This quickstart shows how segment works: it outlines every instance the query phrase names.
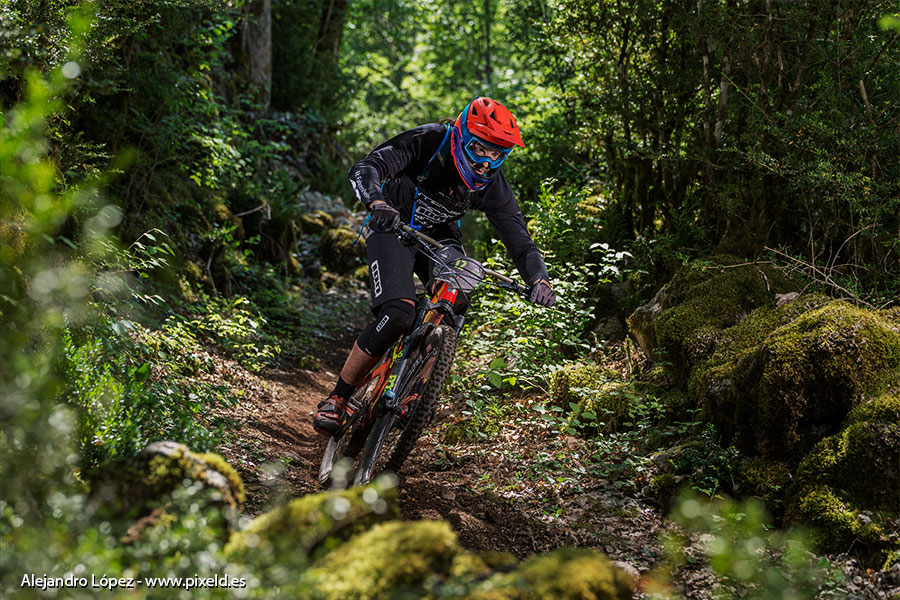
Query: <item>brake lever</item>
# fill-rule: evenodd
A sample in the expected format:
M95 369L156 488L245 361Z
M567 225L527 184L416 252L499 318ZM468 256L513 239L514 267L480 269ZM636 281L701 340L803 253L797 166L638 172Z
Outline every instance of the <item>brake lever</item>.
M533 286L524 286L514 282L509 282L501 280L493 282L494 284L501 288L515 293L523 298L528 299L530 296L531 290Z

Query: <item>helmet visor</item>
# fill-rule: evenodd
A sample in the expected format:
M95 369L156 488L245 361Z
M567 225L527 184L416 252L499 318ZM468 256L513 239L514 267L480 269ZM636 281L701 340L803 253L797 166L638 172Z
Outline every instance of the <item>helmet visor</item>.
M513 148L505 148L473 136L464 147L467 157L476 167L487 163L489 171L499 168Z

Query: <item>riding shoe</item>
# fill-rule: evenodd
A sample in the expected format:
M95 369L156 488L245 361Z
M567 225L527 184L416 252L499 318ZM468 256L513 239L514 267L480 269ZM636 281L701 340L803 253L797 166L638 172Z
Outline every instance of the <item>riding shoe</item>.
M318 407L313 419L313 425L315 430L321 434L334 435L341 427L346 406L347 400L335 394L325 400L319 403Z

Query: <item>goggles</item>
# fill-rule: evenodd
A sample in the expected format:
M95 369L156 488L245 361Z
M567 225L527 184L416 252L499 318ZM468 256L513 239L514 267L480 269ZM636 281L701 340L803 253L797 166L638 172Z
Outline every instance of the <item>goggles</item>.
M470 161L476 165L480 165L486 162L491 170L499 168L513 148L505 148L478 138L473 136L464 148L467 156Z

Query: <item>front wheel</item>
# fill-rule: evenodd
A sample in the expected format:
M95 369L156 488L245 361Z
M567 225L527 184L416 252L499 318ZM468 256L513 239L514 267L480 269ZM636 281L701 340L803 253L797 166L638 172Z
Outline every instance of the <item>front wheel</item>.
M377 420L363 450L354 480L354 485L364 485L370 482L373 476L383 470L398 471L407 458L434 415L441 390L449 374L456 348L456 332L449 326L439 325L428 334L416 353L408 358L415 367L415 371L411 372L407 384L399 395L399 415L389 411Z
M358 455L365 439L372 426L372 422L368 417L368 410L378 383L378 378L374 377L355 391L348 403L352 409L352 413L340 431L329 439L322 458L318 475L319 484L326 485L330 483L339 488L346 487L352 468L353 459ZM342 462L345 466L342 470Z

